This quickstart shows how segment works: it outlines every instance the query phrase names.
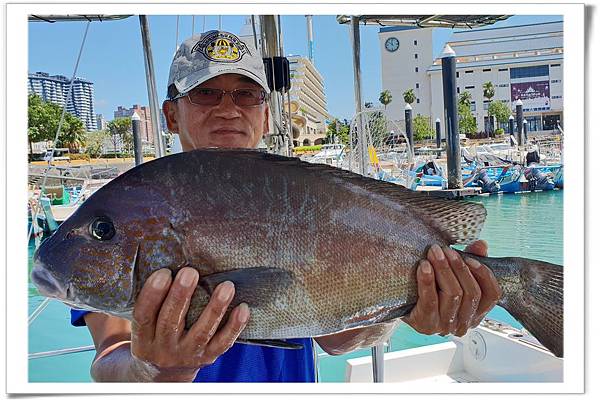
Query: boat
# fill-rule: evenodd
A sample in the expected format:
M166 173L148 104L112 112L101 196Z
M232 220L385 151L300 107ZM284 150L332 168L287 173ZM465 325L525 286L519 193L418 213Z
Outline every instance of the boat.
M428 385L443 385L447 383L534 382L563 382L563 360L554 356L527 332L492 319L485 319L479 326L471 330L463 337L449 336L452 341L386 353L384 357L384 382L392 383L415 384L421 388ZM346 382L372 382L373 369L371 356L367 356L346 360ZM514 355L518 355L518 363L515 363Z
M311 156L301 157L302 160L307 161L311 163L326 164L337 167L340 167L344 158L345 154L345 148L346 148L344 144L325 144L318 153Z

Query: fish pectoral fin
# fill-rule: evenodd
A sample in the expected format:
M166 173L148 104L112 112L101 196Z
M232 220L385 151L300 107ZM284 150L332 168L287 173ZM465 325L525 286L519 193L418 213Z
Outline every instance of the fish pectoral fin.
M251 307L256 307L274 302L278 299L280 294L286 290L293 282L293 274L289 271L278 268L270 267L248 267L211 274L200 278L199 284L211 295L219 284L225 281L231 281L235 287L235 296L231 303L233 306L243 302L247 303Z
M237 339L236 342L239 343L250 345L264 346L269 347L285 349L291 349L295 350L304 349L302 344L293 343L282 340L272 340L274 339L266 340L244 339Z
M345 325L345 329L357 328L379 323L381 323L396 319L408 315L415 305L416 304L412 303L410 304L406 304L395 306L378 306L370 307L355 314L346 320Z

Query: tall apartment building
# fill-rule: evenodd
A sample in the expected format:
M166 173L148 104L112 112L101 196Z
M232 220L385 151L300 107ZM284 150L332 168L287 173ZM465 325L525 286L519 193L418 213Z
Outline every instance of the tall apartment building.
M103 115L101 114L96 114L96 125L98 130L103 130L107 129L107 122Z
M122 106L118 106L117 110L114 113L114 118L131 117L135 111L140 118L141 124L141 136L142 140L150 143L154 143L154 138L152 126L152 121L149 107L147 106L134 105L128 109Z
M516 99L523 101L523 109L529 132L550 132L563 121L563 86L562 82L563 68L563 23L561 21L506 27L490 27L454 32L447 43L456 52L456 69L457 95L467 90L472 96L471 110L476 119L479 131L485 131L489 101L483 97L483 84L489 81L494 85L495 95L491 101L499 100L509 106L514 113ZM392 27L381 29L379 34L382 50L382 74L383 89L391 89L394 100L388 107L392 119L402 120L404 104L401 93L411 86L423 90L415 92L420 102L413 104L413 115L419 113L430 117L433 122L437 117L443 121L443 99L441 61L439 57L433 58L425 68L417 66L420 70L411 76L412 52L402 48L402 44L432 48L433 36L425 32L429 29L401 29ZM508 128L506 123L500 125L506 132ZM401 101L394 105L397 94ZM442 135L445 136L445 127L442 123ZM396 40L401 45L394 49Z
M28 75L28 94L34 93L38 95L45 101L54 103L64 107L66 102L66 108L68 112L74 115L82 121L88 131L97 130L96 117L94 111L94 92L93 83L82 78L76 77L73 81L70 98L67 99L71 82L69 78L61 75L55 75L51 76L47 73L43 72L36 72Z
M297 55L287 56L290 64L290 72L291 80L290 99L292 104L297 103L297 110L292 116L294 121L303 121L303 124L295 124L299 130L298 138L294 138L295 145L309 145L320 144L325 137L327 128L326 121L329 117L324 89L324 80L314 65L308 58Z

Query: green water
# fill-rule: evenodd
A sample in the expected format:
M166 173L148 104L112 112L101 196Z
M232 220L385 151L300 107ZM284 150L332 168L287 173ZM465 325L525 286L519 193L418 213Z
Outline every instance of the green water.
M563 195L562 191L485 196L475 198L486 206L488 216L481 237L489 243L489 256L518 256L542 260L558 264L563 264ZM93 344L87 328L71 327L70 322L69 309L61 303L52 301L44 312L30 325L29 336L29 352L31 353ZM69 355L29 360L29 382L90 382L89 368L94 355L92 351ZM341 382L345 380L346 360L357 357L370 355L371 350L365 349L340 356L329 356L318 347L319 359L318 373L320 382ZM449 340L440 336L426 336L418 334L407 325L401 324L391 338L390 350L394 351L444 342ZM518 328L523 327L500 307L495 307L488 316L492 318L512 325ZM34 287L30 283L29 292L29 313L33 312L43 300L37 293ZM32 248L30 245L30 269Z

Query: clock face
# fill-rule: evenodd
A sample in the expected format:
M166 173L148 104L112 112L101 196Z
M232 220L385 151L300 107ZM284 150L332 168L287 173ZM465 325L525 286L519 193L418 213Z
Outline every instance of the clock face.
M393 52L397 50L399 46L399 42L397 38L393 37L391 37L387 39L385 43L385 47L388 51Z

